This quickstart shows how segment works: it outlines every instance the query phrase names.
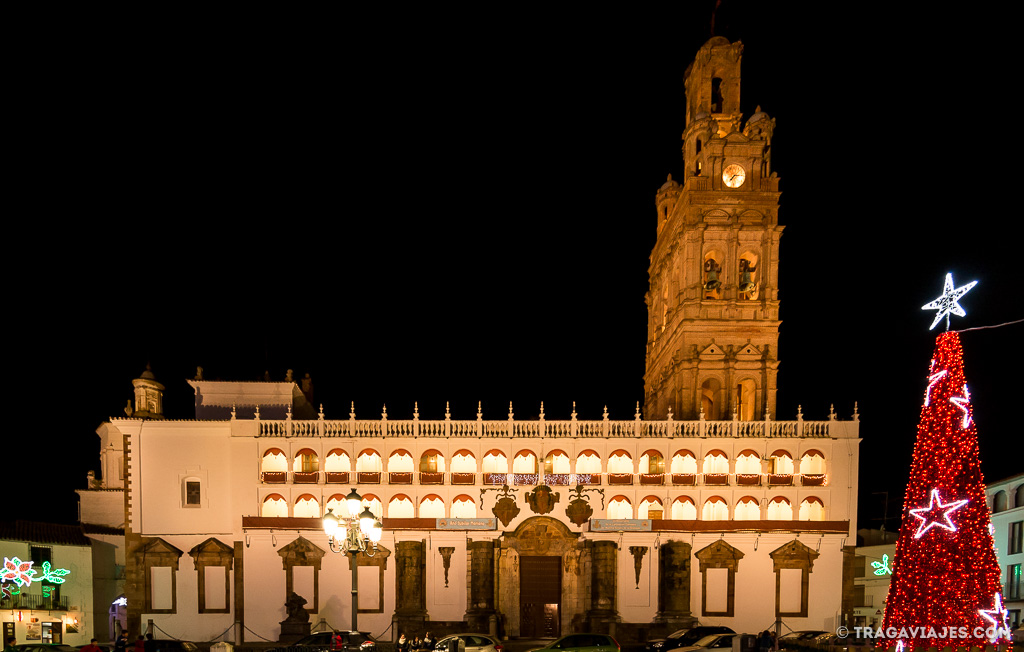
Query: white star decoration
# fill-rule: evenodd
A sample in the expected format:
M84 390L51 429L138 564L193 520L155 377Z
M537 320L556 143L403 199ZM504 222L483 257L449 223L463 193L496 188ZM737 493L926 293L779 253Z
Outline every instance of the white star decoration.
M964 386L964 397L954 396L950 397L949 401L964 412L962 423L962 429L966 429L970 426L971 418L969 413L970 397L966 383Z
M937 315L928 330L932 330L945 316L948 330L949 326L949 315L953 314L962 317L967 314L957 301L978 283L973 281L963 286L954 289L952 274L947 272L944 283L943 294L935 300L923 306L921 310L938 310Z
M941 371L933 374L929 376L929 384L926 393L924 404L925 407L929 406L930 402L930 393L934 385L949 372L945 369Z
M903 640L898 640L896 645L895 648L895 652L903 652L903 651L905 647Z
M914 517L922 521L914 538L919 538L933 527L939 527L954 533L957 529L950 519L950 514L969 502L968 499L942 504L938 489L931 489L929 506L909 510Z
M999 639L1009 638L1008 612L1002 603L1002 598L1001 594L997 592L994 596L994 605L993 609L979 609L978 612L982 617L992 623L993 635L989 637L990 642L994 644Z

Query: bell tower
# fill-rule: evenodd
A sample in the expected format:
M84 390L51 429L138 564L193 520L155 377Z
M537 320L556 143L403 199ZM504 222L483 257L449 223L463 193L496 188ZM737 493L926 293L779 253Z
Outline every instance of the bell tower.
M775 121L758 108L744 125L740 108L740 66L743 46L716 35L704 44L685 73L686 123L683 138L684 175L678 182L670 177L656 194L657 240L650 257L645 385L645 417L664 420L670 407L676 419L738 419L760 419L775 412L779 325L778 256L782 226L778 224L779 180L770 167L770 147Z

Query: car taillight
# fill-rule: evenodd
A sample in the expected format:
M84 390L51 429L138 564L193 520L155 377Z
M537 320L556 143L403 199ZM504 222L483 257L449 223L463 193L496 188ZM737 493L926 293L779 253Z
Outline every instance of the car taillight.
M610 637L614 644L616 645L617 649L621 652L621 646L614 637Z

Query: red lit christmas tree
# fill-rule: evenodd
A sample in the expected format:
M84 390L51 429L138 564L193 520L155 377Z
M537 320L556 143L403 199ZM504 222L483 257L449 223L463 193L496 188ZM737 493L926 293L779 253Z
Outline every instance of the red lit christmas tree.
M928 377L904 506L903 523L897 543L883 627L887 637L882 646L889 648L967 647L1009 643L1007 612L1002 603L999 566L990 529L990 510L987 506L977 436L963 367L961 342L954 331L939 335ZM957 315L954 299L943 307ZM952 288L951 279L947 277L947 292Z

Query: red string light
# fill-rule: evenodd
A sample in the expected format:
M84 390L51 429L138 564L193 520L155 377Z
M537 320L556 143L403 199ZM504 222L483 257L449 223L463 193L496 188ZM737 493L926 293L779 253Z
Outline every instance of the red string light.
M892 564L892 579L887 600L883 628L887 636L880 645L892 650L901 639L906 648L983 646L992 643L986 635L976 636L993 625L979 610L992 610L995 598L1000 592L1000 571L991 532L975 424L970 415L971 408L964 375L961 344L955 331L938 336L923 403L905 498L903 521ZM942 514L926 512L934 503L935 491L945 503L967 501L947 514L954 528L930 527L922 531L922 514L934 519ZM948 640L949 628L954 628L956 640Z

